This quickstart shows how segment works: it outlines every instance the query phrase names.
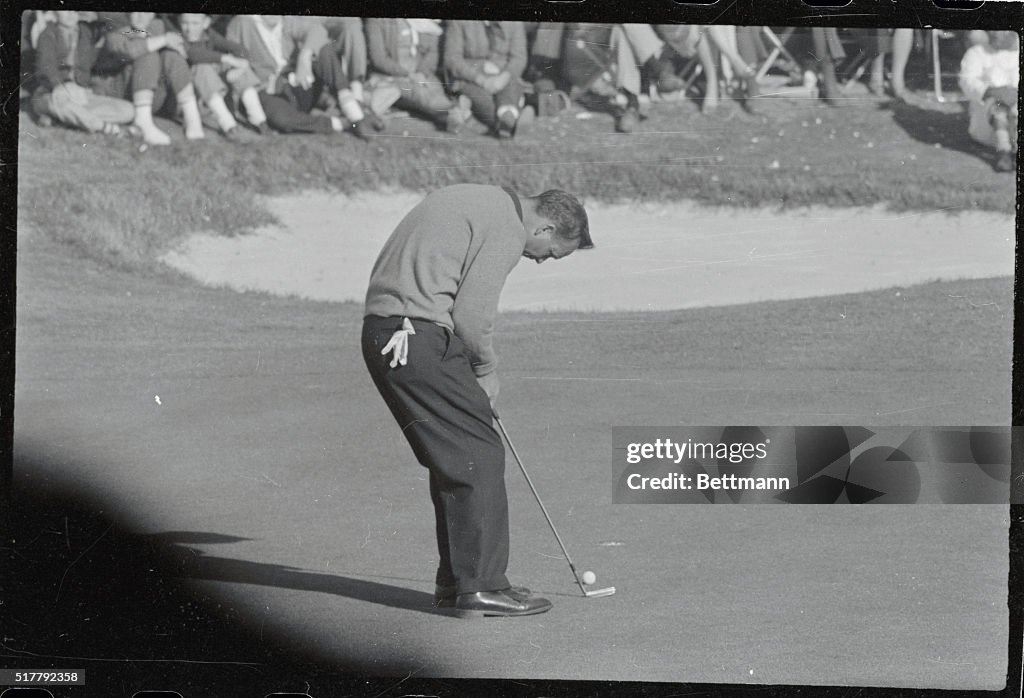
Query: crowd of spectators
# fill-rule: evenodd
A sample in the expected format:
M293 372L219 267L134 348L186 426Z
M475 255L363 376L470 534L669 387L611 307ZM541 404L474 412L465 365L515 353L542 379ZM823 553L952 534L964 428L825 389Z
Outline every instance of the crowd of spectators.
M111 135L131 131L151 145L167 145L172 139L153 121L156 114L181 121L188 140L201 140L212 127L231 141L250 141L272 133L347 133L361 139L386 129L388 110L401 109L454 134L473 118L495 137L509 140L530 127L535 118L554 114L576 103L611 115L616 131L630 133L644 116L643 96L653 93L668 100L695 87L704 113L718 109L723 84L744 109L753 110L763 90L757 76L770 50L761 27L496 21L255 15L157 14L151 12L105 13L62 10L25 13L23 32L23 72L31 83L31 108L37 120ZM967 42L959 83L971 106L971 136L1000 152L1002 170L1013 162L1001 155L1016 152L1017 35L1012 32L973 32ZM870 67L866 75L871 92L889 91L897 100L906 96L904 72L913 41L913 29L848 31L845 38ZM778 64L798 82L821 85L821 98L831 102L839 92L834 71L849 49L835 28L797 31L784 55L797 59ZM891 54L891 76L886 84L886 56Z

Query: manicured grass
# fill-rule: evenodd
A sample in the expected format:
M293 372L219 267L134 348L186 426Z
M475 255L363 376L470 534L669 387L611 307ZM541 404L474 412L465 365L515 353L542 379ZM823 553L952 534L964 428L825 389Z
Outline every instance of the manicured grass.
M277 136L244 146L230 144L211 131L203 144L185 144L179 128L165 123L177 144L140 153L134 140L111 140L58 128L40 130L22 113L19 221L94 258L133 268L145 268L161 252L192 231L209 230L229 235L243 233L271 219L257 197L314 189L348 192L389 188L425 191L456 182L489 182L531 193L551 187L565 188L591 200L697 201L709 205L774 207L884 205L894 210L987 210L1013 212L1015 178L995 172L966 135L966 117L957 105L908 106L852 96L836 109L808 100L764 98L753 116L728 100L714 116L701 115L692 102L651 105L650 117L631 135L615 134L610 116L599 113L582 120L578 110L536 123L534 129L512 143L500 143L469 127L458 138L441 133L421 121L403 116L392 119L389 130L366 143L349 136Z

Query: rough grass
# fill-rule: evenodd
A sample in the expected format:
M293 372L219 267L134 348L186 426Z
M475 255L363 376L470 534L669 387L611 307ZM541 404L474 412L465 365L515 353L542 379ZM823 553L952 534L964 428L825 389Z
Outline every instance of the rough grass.
M257 197L314 189L347 192L392 188L425 191L455 182L489 182L531 192L559 186L591 200L694 201L709 205L774 207L884 205L894 210L1014 210L1014 177L993 172L986 158L966 136L966 118L959 105L891 105L872 99L853 97L832 109L815 101L765 98L753 116L729 101L712 117L701 114L693 103L653 104L647 120L631 135L614 134L610 115L596 114L582 120L578 110L536 123L534 130L512 143L499 143L470 128L455 138L419 121L402 115L392 119L389 130L365 144L349 136L275 136L244 147L230 144L211 131L203 144L184 144L180 129L165 123L177 145L140 153L132 140L111 140L58 128L40 130L22 113L19 222L53 239L74 245L82 254L120 266L142 268L184 236L200 229L235 235L271 220Z

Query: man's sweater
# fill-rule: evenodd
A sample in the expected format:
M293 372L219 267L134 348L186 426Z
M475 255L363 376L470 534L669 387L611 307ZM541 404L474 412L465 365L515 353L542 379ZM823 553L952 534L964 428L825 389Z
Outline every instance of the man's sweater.
M527 240L518 198L500 187L474 184L461 184L443 188L430 194L405 216L386 243L372 271L366 300L365 315L397 316L430 321L450 329L464 341L471 352L474 372L479 377L493 372L497 363L492 338L499 297L507 276L521 258Z
M263 89L274 90L274 83L281 71L269 48L265 44L256 26L257 19L251 15L236 15L230 22L226 31L226 38L244 47L248 55L251 68L260 80ZM303 50L310 50L315 57L328 41L327 32L323 25L310 18L298 16L284 16L281 21L281 52L288 66L294 66L299 52Z

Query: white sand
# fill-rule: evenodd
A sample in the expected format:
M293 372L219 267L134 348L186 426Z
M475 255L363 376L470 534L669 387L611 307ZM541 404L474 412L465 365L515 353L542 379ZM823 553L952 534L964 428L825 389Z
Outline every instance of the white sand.
M922 283L930 280L1013 276L1015 220L1009 215L982 212L893 214L880 209L814 209L795 212L708 209L689 204L652 205L588 205L596 249L538 266L524 259L508 278L501 302L501 309L658 310L827 295ZM373 193L350 198L323 192L270 199L267 204L283 225L263 228L251 235L231 238L205 234L193 235L181 249L165 256L164 261L207 284L332 301L363 300L370 269L383 242L403 215L420 199L419 195Z

